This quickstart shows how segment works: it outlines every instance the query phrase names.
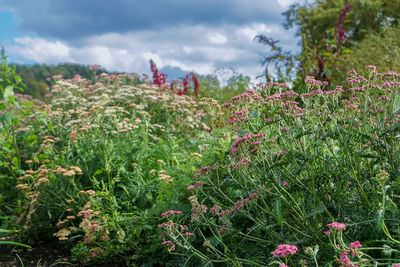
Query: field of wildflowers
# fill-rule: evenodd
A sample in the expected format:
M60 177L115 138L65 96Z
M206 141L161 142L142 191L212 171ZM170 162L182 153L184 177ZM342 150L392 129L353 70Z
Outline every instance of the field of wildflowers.
M400 75L392 72L380 73L372 66L366 66L370 74L365 77L352 70L347 73L347 83L330 89L326 82L307 77L302 91L293 91L285 83L260 84L222 105L212 98L201 98L195 75L188 76L195 85L195 96L187 96L188 91L175 91L158 77L157 84L147 82L135 74L99 74L91 81L77 75L72 80L55 76L45 103L14 93L18 78L9 68L7 75L14 75L14 79L2 79L2 100L0 106L0 185L2 230L20 230L19 235L8 236L6 240L32 244L38 241L55 239L71 249L71 260L85 264L112 262L134 266L319 266L400 266L400 210Z

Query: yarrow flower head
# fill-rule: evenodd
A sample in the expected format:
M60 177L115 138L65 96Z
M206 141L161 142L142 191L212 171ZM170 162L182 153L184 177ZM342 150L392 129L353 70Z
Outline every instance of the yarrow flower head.
M178 211L170 210L169 211L162 213L161 216L166 217L168 217L168 215L173 214L183 214L182 211Z
M170 245L171 246L170 250L173 251L174 251L176 247L174 243L173 242L169 240L170 241L165 241L160 244L164 246L166 245Z
M357 250L355 249L360 248L362 247L362 243L361 245L360 241L356 241L351 243L350 242L350 247L349 252L352 252L352 255L355 256L356 256L358 252L357 251Z
M277 249L270 253L275 257L281 256L279 257L284 258L288 255L293 255L297 253L298 249L296 246L287 244L280 244L282 245L278 245Z
M326 225L327 227L332 228L338 230L342 230L340 229L346 230L346 225L342 223L333 222L331 223Z
M340 258L339 262L340 266L347 267L355 267L358 265L354 265L354 264L347 255L349 254L346 252L342 252L341 258Z
M324 231L325 235L329 235L331 232L331 230L326 231L325 232Z

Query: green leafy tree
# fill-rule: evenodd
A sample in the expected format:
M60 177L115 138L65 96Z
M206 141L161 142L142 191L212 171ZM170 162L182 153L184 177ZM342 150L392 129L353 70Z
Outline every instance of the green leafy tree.
M223 103L230 102L232 97L242 93L249 89L250 79L248 76L244 76L240 74L235 74L228 79L226 86L221 86L219 81L216 75L198 76L200 92L200 97L204 97L213 98L219 102L219 103Z
M390 27L385 29L380 33L376 33L372 32L366 35L366 37L353 48L352 53L343 56L340 60L338 69L348 70L353 69L358 70L358 73L365 76L371 71L364 66L372 65L376 66L379 72L383 72L392 71L400 73L400 61L398 60L400 57L400 26L395 27ZM346 79L346 72L337 72L334 78L339 81Z
M294 5L285 13L286 19L285 27L289 28L295 25L300 26L296 36L301 37L302 46L302 50L299 57L302 76L310 74L320 79L324 79L334 83L336 81L331 81L338 70L338 62L341 57L352 52L352 48L356 46L358 42L362 41L369 32L381 32L386 28L392 26L397 25L400 14L400 2L396 1L380 0L371 0L365 1L357 0L351 1L339 0L319 0L315 4L302 6L298 5Z
M272 56L270 55L266 57L266 61L279 63L285 67L288 77L296 64L292 64L297 61L298 67L296 75L295 87L300 87L304 85L302 82L307 75L311 75L318 79L326 80L334 86L337 82L338 72L343 72L341 62L343 58L347 58L357 46L359 42L363 41L369 33L381 33L386 29L398 25L398 21L400 16L400 2L387 0L318 0L310 4L293 4L287 11L283 13L285 17L284 27L287 29L298 27L296 36L300 37L301 51L297 56L283 51L278 47L274 47L276 40L272 45L266 41L267 36L261 35L256 36L256 40L271 47ZM281 70L277 69L278 74Z

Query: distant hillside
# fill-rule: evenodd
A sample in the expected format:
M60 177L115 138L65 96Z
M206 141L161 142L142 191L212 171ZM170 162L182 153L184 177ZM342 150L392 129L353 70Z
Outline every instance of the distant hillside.
M36 98L43 99L45 94L47 93L51 82L45 79L54 75L63 75L63 78L73 78L74 75L78 74L82 76L83 78L92 79L94 75L94 71L87 68L89 67L84 65L65 63L67 64L53 65L46 65L42 64L30 65L16 65L16 71L19 76L23 79L26 87L24 93L29 94ZM111 72L108 72L104 69L99 69L96 73L106 73L111 74Z

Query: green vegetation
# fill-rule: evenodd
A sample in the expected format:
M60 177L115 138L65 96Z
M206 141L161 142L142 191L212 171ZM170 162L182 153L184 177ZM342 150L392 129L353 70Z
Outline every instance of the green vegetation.
M3 90L3 115L2 126L2 147L7 148L1 155L4 177L3 188L16 188L6 193L8 221L15 220L23 231L24 240L29 243L56 237L70 247L74 260L84 263L119 262L138 265L167 264L171 265L194 264L252 265L293 264L308 262L331 264L351 261L362 267L377 263L387 266L400 258L398 254L400 239L397 229L399 214L398 179L400 175L399 124L400 103L397 74L376 72L371 66L366 78L349 71L348 83L331 91L321 91L325 83L308 77L304 94L295 93L282 83L269 83L233 97L230 103L222 105L212 98L194 99L148 83L133 84L135 79L126 74L112 75L104 74L97 80L54 78L50 104L38 106L14 96L10 89Z
M394 52L385 53L390 49L398 50L398 43L395 38L398 31L398 23L400 11L400 5L399 1L381 0L355 0L351 1L343 0L320 0L306 4L294 4L284 13L285 19L284 25L286 29L297 27L297 35L300 39L301 50L299 54L293 54L280 48L276 41L262 34L257 36L256 40L271 49L270 53L265 57L266 73L267 80L285 81L293 79L294 90L300 92L305 86L304 80L308 75L320 80L327 80L331 89L344 82L345 72L350 69L348 65L353 65L353 61L362 63L357 58L364 58L364 62L373 60L382 62L378 56L384 54L385 63L371 62L368 65L386 64L386 62L391 61L385 68L395 64L397 57L391 58ZM274 64L274 74L269 73L267 68L269 64ZM366 65L355 65L361 69Z
M19 92L33 87L25 86L17 72L23 70L9 66L3 51L0 69L0 194L1 246L29 244L55 239L71 249L71 260L87 265L111 262L135 266L400 266L400 78L398 60L400 31L397 25L398 5L391 1L353 1L351 7L346 1L317 1L313 6L293 6L288 12L288 25L299 24L303 43L301 55L297 57L281 50L273 39L260 35L257 40L272 47L275 54L264 63L276 63L279 83L271 81L248 90L249 77L234 76L223 89L215 76L191 76L185 83L168 85L163 74L153 66L154 80L127 73L107 73L93 66L74 75L75 65L60 71L43 66L31 68L21 75L50 86L48 90L38 92L45 102ZM290 78L294 87L283 83ZM363 22L366 14L373 19ZM297 59L301 66L295 69Z

